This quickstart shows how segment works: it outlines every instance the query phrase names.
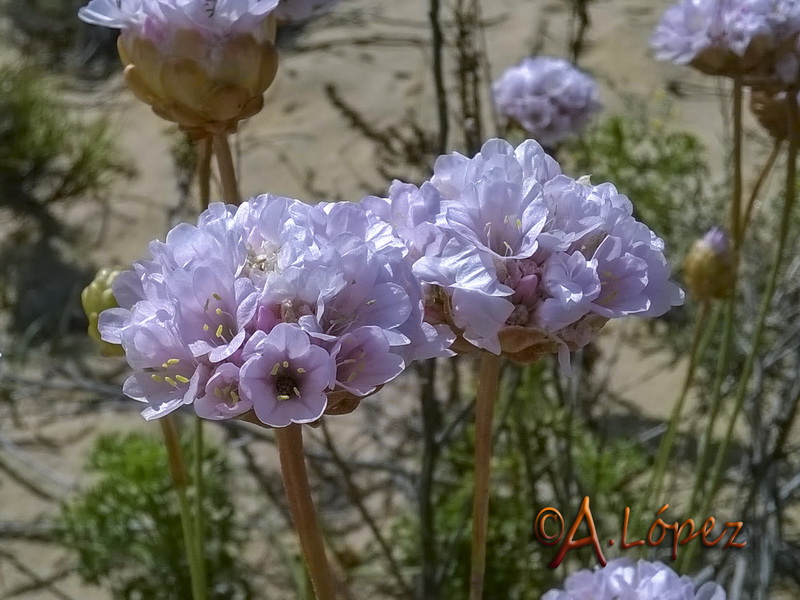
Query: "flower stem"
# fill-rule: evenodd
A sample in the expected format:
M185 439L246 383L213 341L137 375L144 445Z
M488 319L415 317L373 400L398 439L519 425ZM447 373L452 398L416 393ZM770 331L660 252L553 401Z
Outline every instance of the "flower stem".
M709 302L703 302L700 306L696 319L688 367L681 391L677 401L674 406L667 431L660 445L655 464L653 475L644 496L645 500L655 499L657 503L661 501L659 497L662 491L664 476L682 414L684 405L693 381L697 365L701 355L700 349L707 318L709 306Z
M195 417L194 456L194 478L195 496L194 519L194 532L199 572L198 575L203 588L207 588L207 579L206 574L204 536L203 485L203 420L199 417Z
M191 513L186 492L188 485L188 478L175 422L172 416L167 416L159 420L163 433L168 454L169 467L174 489L178 497L180 515L185 547L188 558L193 600L207 600L206 591L200 576L200 567L192 527Z
M212 138L206 137L197 141L198 153L198 186L200 206L200 212L204 211L208 207L210 200L211 161L212 153Z
M740 229L741 221L742 187L742 168L743 108L743 99L742 82L740 77L735 77L733 91L733 169L734 167L730 223L734 249L737 256L742 237Z
M705 494L700 514L705 515L710 510L710 505L719 489L725 456L731 441L736 422L743 406L749 383L764 333L766 321L776 289L789 235L792 213L796 199L798 139L795 129L798 119L798 108L795 101L797 90L787 93L789 100L790 127L791 135L789 140L786 173L784 205L779 225L778 242L752 339L752 342L741 373L734 402L734 409L729 421L725 435L717 451L711 473L709 488ZM685 556L685 567L689 569L694 553L692 547Z
M743 237L746 232L756 200L779 155L783 144L783 140L776 140L774 144L771 152L755 183L749 198L742 221L741 229Z
M227 135L223 133L213 135L213 145L222 184L224 198L226 203L237 205L241 203L232 155Z
M475 407L475 453L473 507L473 521L470 588L470 600L481 600L484 586L488 524L489 495L492 446L492 427L494 408L498 394L501 357L484 352L481 359L477 395Z
M317 600L335 600L336 596L334 580L326 557L324 541L311 495L304 456L301 424L293 424L286 427L276 429L277 442L284 485L293 519L316 595Z

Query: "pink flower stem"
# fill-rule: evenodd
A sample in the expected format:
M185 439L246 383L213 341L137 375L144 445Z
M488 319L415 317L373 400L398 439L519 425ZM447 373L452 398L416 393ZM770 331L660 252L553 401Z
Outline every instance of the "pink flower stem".
M225 133L214 134L213 145L222 184L224 198L226 203L237 205L241 204L241 199L236 178L234 165L228 138Z
M317 600L335 600L336 596L334 579L327 560L324 540L312 499L304 457L301 425L293 424L286 427L276 429L277 442L284 485L290 509L312 582Z
M486 566L486 546L487 542L490 476L493 440L492 433L494 408L498 395L501 358L484 351L481 359L477 395L475 407L475 453L473 507L473 521L470 586L470 600L482 600Z
M212 138L206 137L197 141L198 159L198 192L200 203L200 212L204 211L208 206L210 202L211 156L212 158Z

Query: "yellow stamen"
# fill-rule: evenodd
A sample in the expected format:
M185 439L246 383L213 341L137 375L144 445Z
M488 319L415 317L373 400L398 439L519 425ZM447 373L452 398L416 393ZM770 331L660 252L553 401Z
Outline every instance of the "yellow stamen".
M278 395L277 398L278 400L285 401L290 399L290 396L286 395Z
M280 363L276 363L271 371L271 375L273 376L277 375L278 372L280 368Z
M221 301L221 296L218 294L213 292L212 297L218 301Z
M164 377L164 381L170 385L174 387L178 387L178 385L175 380L170 377Z
M222 338L223 326L224 325L220 324L217 329L215 334L217 338Z
M185 384L189 383L189 379L182 375L176 375L175 378L177 381L183 384Z
M208 324L204 324L203 327L203 331L208 332L210 328Z
M164 380L164 378L158 375L154 374L152 374L151 377L152 380L156 382L163 382Z
M296 396L300 397L300 392L298 388L297 387L293 387L293 390Z
M215 311L216 314L218 315L222 315L223 313L222 309L221 308L217 308Z
M296 369L299 374L303 374L307 372L306 371L304 368L300 367Z
M236 392L232 391L231 390L230 394L235 404L240 402L240 398Z
M288 361L283 361L282 365L284 368L288 368L289 366L289 365Z

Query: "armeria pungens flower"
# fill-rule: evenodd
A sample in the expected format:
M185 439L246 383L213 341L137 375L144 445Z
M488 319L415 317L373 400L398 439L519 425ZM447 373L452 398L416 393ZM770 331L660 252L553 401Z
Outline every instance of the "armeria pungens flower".
M449 325L458 337L452 349L462 353L480 348L527 364L548 353L558 353L564 363L569 351L584 347L609 319L629 315L656 317L683 301L683 292L669 280L670 268L663 255L664 243L644 225L633 218L631 202L610 184L593 185L563 175L557 162L532 139L515 148L501 139L489 140L473 159L455 153L438 158L432 179L420 188L395 182L383 204L382 217L390 222L409 248L414 272L426 287L426 318L432 326ZM363 202L375 212L380 212L378 199L367 199Z
M274 13L277 20L281 22L304 21L325 11L331 9L339 0L280 0L279 4Z
M271 13L276 9L279 0L92 0L78 12L79 17L89 23L121 30L118 47L126 82L137 98L150 105L159 116L179 124L186 129L220 133L234 130L238 122L259 112L263 105L263 94L275 78L278 62L274 45L275 23Z
M710 75L762 77L771 73L782 56L793 48L800 30L800 4L794 0L680 0L666 11L649 41L657 59L691 66Z
M523 59L519 64L507 69L493 84L492 89L494 104L501 115L520 126L547 148L554 146L570 136L581 132L592 116L601 109L596 82L591 77L579 70L566 60L544 56Z
M599 567L594 570L583 569L568 577L565 581L563 589L551 590L543 595L541 600L726 600L726 593L717 583L707 582L698 588L689 577L679 575L663 563L640 560L634 563L628 559L618 559L609 562L605 567Z
M104 341L121 345L134 372L124 385L126 395L149 404L143 415L156 419L186 404L193 404L198 415L210 419L247 418L275 427L314 422L324 414L340 414L353 410L360 401L396 377L412 360L447 355L452 332L423 323L423 286L412 276L406 245L388 224L376 218L364 205L352 203L324 203L311 207L295 200L265 194L236 207L214 203L200 217L197 225L181 224L172 229L164 240L150 243L150 259L138 262L115 279L112 290L119 306L100 313L99 326Z

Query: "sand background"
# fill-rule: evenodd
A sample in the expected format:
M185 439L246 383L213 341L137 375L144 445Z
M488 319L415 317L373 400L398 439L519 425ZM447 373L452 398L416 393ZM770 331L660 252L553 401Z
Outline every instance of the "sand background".
M238 135L240 184L244 197L267 192L308 200L357 200L367 193L379 193L389 185L374 168L375 146L349 127L324 96L325 85L334 83L343 97L378 127L413 118L434 130L435 121L426 1L345 0L331 13L303 27L283 55L278 79L268 93L265 110L247 123ZM624 111L627 107L619 91L657 102L669 85L682 93L669 96L676 114L669 126L694 132L707 147L715 178L723 179L727 135L721 107L725 86L681 68L655 62L648 53L647 37L667 4L667 0L599 0L591 6L592 24L581 65L601 81L602 99L608 111ZM139 173L135 180L115 186L105 235L86 249L98 264L127 264L143 256L147 242L168 230L168 212L177 202L174 172L168 149L171 127L131 97L118 76L90 90L70 91L66 95L79 112L108 115L119 133L119 144ZM76 421L44 426L31 420L0 419L2 439L19 445L30 460L47 468L50 490L65 496L82 483L81 465L95 431L146 428L134 411L107 411L91 417L91 423ZM528 54L539 43L546 54L566 54L568 18L564 1L485 0L483 4L489 60L495 75ZM664 418L669 414L684 365L652 373L665 359L625 346L615 367L612 387L651 417ZM4 475L0 479L0 523L23 522L47 516L52 506ZM30 569L44 576L64 563L62 554L45 546L3 541L3 548L14 553ZM91 600L109 597L102 590L83 588L73 576L63 588L76 599ZM66 455L36 443L34 435L77 438ZM23 581L15 570L0 560L0 596ZM75 209L68 216L99 229L101 222L93 208ZM607 347L614 346L628 324L604 332ZM18 596L25 600L54 598L49 592L39 592ZM392 43L356 44L379 37L396 40ZM452 54L445 67L452 74ZM461 142L453 136L451 148ZM455 112L450 116L457 131Z

